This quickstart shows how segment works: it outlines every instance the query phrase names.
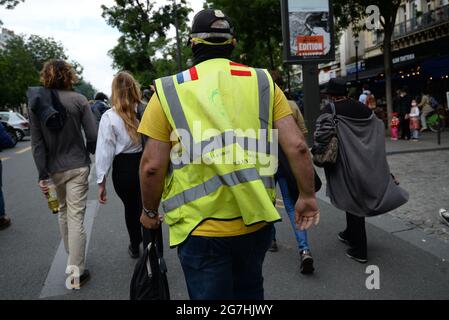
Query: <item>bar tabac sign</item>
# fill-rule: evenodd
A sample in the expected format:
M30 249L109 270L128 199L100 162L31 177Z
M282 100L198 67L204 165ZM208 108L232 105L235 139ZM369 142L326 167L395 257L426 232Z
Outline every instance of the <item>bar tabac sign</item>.
M334 60L333 18L330 0L281 0L282 8L282 16L285 62L290 63L299 63L314 62L318 63L329 62Z

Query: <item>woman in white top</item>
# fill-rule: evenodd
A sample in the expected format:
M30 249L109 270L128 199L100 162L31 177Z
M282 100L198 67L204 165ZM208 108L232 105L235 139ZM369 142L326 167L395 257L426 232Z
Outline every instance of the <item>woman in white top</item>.
M106 179L112 166L112 179L115 191L124 204L126 224L130 239L128 251L132 258L138 258L140 244L142 240L142 232L140 218L142 209L139 176L139 170L142 148L141 136L137 131L139 123L137 116L137 107L141 101L140 87L131 74L124 72L120 72L115 77L112 84L112 94L111 99L113 108L103 114L99 126L96 153L96 171L99 188L98 196L100 204L105 204L107 200L106 193Z

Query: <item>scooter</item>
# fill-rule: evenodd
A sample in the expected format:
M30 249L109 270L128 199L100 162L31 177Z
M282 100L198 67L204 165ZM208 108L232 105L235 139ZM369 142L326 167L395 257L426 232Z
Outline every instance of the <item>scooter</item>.
M444 130L446 126L446 121L447 117L446 115L446 111L443 106L438 106L433 112L429 113L429 114L426 118L427 127L433 132L444 131Z

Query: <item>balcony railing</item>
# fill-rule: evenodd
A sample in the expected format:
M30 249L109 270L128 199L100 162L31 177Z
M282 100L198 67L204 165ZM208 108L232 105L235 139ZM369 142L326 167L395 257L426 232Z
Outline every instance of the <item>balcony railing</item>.
M449 5L445 5L429 12L423 14L418 17L413 18L395 25L394 30L392 37L392 40L395 40L399 38L421 30L428 29L434 26L445 22L449 22ZM378 34L375 44L380 44L383 42L384 36L383 34Z

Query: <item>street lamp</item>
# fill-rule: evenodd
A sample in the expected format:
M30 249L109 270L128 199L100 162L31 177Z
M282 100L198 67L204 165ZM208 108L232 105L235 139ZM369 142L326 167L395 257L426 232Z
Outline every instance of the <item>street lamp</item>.
M359 71L358 54L358 49L360 42L358 36L357 36L354 41L355 51L356 57L356 81L357 85L359 81Z

